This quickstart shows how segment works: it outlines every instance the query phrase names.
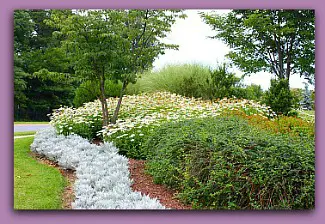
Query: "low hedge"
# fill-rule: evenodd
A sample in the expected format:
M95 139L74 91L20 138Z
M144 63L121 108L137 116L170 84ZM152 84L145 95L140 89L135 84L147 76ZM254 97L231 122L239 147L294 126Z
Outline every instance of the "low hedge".
M143 145L148 160L147 167L147 172L152 175L156 183L164 184L171 188L175 189L179 192L178 197L183 201L198 209L314 209L314 179L315 175L314 162L314 139L303 136L294 136L281 133L277 134L251 126L244 118L222 116L214 118L189 120L177 123L168 123L157 128Z

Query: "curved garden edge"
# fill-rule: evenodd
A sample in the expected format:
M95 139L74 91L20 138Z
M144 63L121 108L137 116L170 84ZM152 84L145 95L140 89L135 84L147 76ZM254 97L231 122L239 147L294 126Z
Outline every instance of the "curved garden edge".
M179 200L175 198L176 192L169 189L162 185L155 184L152 177L144 172L145 166L145 161L141 160L129 159L129 164L130 178L134 181L131 187L133 191L137 191L143 194L147 195L152 198L157 198L160 202L163 205L167 208L174 209L181 209L188 210L192 207L187 205L182 204ZM57 163L47 159L47 158L38 154L34 152L30 152L30 155L40 163L50 166L59 170L61 174L66 179L67 183L62 194L62 209L72 209L72 203L74 200L74 188L73 186L76 179L76 175L74 170L65 169L59 166ZM98 142L94 142L94 144L101 144Z
M41 162L53 167L58 168L61 174L67 178L71 178L68 185L64 191L63 196L64 209L139 209L143 210L150 209L174 209L185 208L173 197L175 192L170 191L161 186L153 184L152 178L148 178L144 172L144 163L140 162L143 166L137 166L130 169L130 164L134 164L127 158L117 154L117 148L110 143L104 143L97 146L79 136L75 135L65 137L61 135L55 135L52 129L48 129L37 133L30 147L34 157ZM144 191L138 186L152 186L150 191ZM141 177L143 178L139 181L134 177ZM72 172L64 172L69 169Z

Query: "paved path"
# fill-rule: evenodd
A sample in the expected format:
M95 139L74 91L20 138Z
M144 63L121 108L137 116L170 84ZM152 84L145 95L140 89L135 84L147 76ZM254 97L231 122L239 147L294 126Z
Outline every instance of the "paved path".
M38 130L46 128L50 126L49 124L18 124L14 125L14 132L18 132L33 131L38 131Z
M22 136L14 136L14 139L20 138L33 137L35 135L26 135Z

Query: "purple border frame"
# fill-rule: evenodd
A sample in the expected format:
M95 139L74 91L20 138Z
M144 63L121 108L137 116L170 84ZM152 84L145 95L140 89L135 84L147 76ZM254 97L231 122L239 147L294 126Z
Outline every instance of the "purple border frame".
M76 223L80 224L97 223L155 223L159 224L176 223L185 223L192 224L200 222L207 223L227 223L256 224L261 222L265 224L282 223L293 223L300 224L323 223L325 219L325 212L320 211L325 208L324 197L325 181L320 172L325 169L325 163L320 162L325 153L320 147L325 145L325 139L319 138L325 133L324 118L317 116L316 122L316 202L315 209L311 211L263 211L259 212L233 211L226 212L214 211L88 211L13 211L13 152L13 78L12 74L13 64L12 46L13 10L18 9L38 8L42 9L49 8L172 8L195 9L234 9L259 8L311 9L315 9L316 15L316 60L320 61L325 58L324 44L321 40L325 39L324 23L325 19L325 8L322 0L263 0L229 0L223 1L219 0L181 0L177 1L173 0L121 0L117 1L109 0L46 0L12 0L8 1L0 0L0 29L2 33L0 37L0 64L1 72L0 93L2 109L0 111L0 139L2 152L0 166L2 173L0 223L31 224L45 223L50 224L66 224ZM321 99L321 95L325 94L325 88L318 87L325 82L325 77L320 73L325 71L325 63L317 63L316 70L316 93L317 99L316 114L324 113L324 103Z

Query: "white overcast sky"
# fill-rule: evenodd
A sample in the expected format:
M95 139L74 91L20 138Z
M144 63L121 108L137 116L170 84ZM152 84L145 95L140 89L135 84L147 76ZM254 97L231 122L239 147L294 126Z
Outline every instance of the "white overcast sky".
M197 63L213 67L215 67L218 62L226 62L225 56L230 50L227 45L220 41L221 40L207 38L210 36L215 35L215 33L210 27L202 21L198 12L203 11L207 12L211 10L186 10L187 18L177 20L168 36L164 40L165 43L175 44L179 45L179 50L166 50L164 55L161 55L154 63L154 70L158 70L168 64L193 63ZM269 88L272 75L264 72L260 72L244 78L244 83L249 85L251 83L260 85L265 90ZM300 78L299 75L292 75L290 78L290 88L304 88L304 79ZM230 10L215 10L219 13L226 13ZM240 71L234 70L239 77L243 74Z

